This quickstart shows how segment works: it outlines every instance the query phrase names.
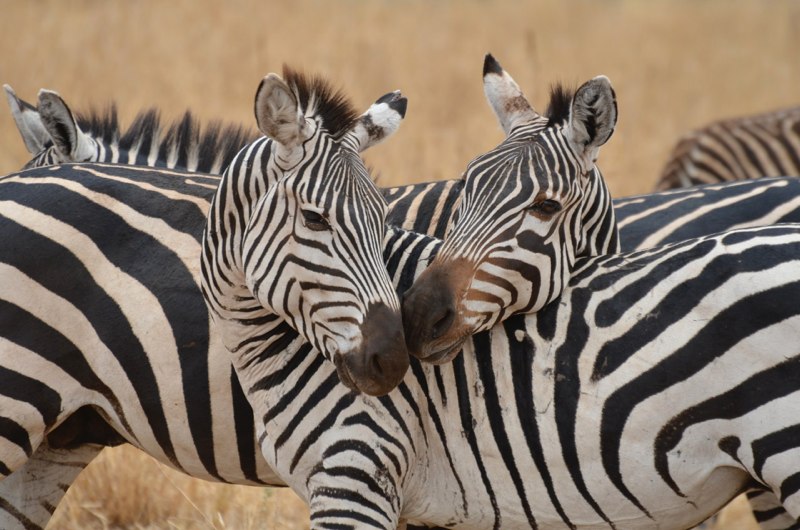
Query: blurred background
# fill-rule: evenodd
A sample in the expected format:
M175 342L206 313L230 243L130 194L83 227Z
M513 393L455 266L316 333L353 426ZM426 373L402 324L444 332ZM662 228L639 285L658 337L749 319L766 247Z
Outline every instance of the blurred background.
M615 197L651 191L673 145L683 133L717 119L800 105L800 1L686 0L531 1L491 0L345 0L227 1L193 0L124 2L116 0L3 0L0 5L0 83L9 83L23 99L34 102L40 87L57 90L76 112L116 101L124 128L143 108L156 106L169 121L189 109L204 120L217 119L255 126L251 108L258 81L269 72L279 72L284 63L330 78L350 95L358 108L366 109L378 96L400 87L409 99L409 111L401 131L385 144L366 154L384 186L459 177L469 160L499 143L503 136L482 94L481 73L484 53L491 52L514 77L539 111L546 109L550 84L560 82L575 86L601 73L610 77L618 96L619 120L615 134L600 152L599 164ZM126 448L106 451L69 492L50 528L304 528L309 522L302 502L287 491L216 485L188 479ZM15 171L29 159L9 112L0 110L0 174ZM738 514L726 515L717 528L750 528L752 522Z

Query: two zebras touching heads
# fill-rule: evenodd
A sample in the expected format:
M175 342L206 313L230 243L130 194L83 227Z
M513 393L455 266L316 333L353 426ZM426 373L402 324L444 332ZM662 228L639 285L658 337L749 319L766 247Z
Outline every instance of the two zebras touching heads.
M407 337L413 353L444 363L463 346L464 354L439 368L414 362L397 390L377 400L354 394L336 381L373 393L387 392L404 374L404 348L370 347L372 337L397 332L399 304L382 261L402 293L439 247L438 241L384 227L385 208L356 153L394 130L404 110L400 96L390 95L360 118L322 83L290 74L265 80L256 101L259 125L273 140L256 140L231 163L213 199L203 246L203 286L255 415L261 450L277 473L310 502L314 527L349 526L394 527L402 517L430 524L485 527L614 525L684 527L705 518L750 482L768 489L797 517L791 466L771 470L768 459L791 457L793 385L781 384L796 364L797 317L791 301L797 274L796 229L772 228L711 237L635 254L588 257L618 249L611 201L594 163L597 148L609 137L617 115L612 93L605 79L592 80L543 117L533 111L511 78L489 57L483 72L487 94L508 136L497 149L473 161L462 183L429 189L442 194L433 213L415 211L426 191L401 191L393 213L428 216L427 227L447 226L435 216L454 211L446 244L426 279L434 288L415 288L403 302L413 327ZM785 219L790 199L753 217L747 199L794 187L787 180L719 191L742 217L732 225ZM715 190L699 190L688 200L668 195L630 201L659 203L637 214L639 220L680 206L700 196L713 205ZM131 424L113 413L100 416L127 440L146 447ZM115 168L79 166L71 170L114 176ZM545 307L539 316L502 318ZM63 420L62 416L36 436L38 442ZM194 391L185 381L186 409ZM703 218L693 236L709 231ZM310 342L333 363L321 362ZM172 462L190 470L183 455ZM459 206L443 204L462 194ZM753 367L740 361L757 357ZM11 514L12 501L0 506ZM210 400L221 397L206 388Z

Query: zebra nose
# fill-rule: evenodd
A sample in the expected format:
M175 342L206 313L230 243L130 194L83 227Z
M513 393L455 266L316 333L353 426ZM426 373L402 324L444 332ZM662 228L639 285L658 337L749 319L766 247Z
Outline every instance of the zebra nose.
M394 389L402 380L409 366L409 356L405 341L400 313L381 303L371 305L367 312L362 328L362 351L350 360L348 368L359 390L369 395L376 396L384 395Z
M431 331L431 339L438 339L449 330L453 322L455 314L455 309L451 299L436 308L431 316L431 320L434 322Z
M405 294L402 301L403 321L406 341L410 354L422 360L430 355L431 343L446 336L451 332L456 321L457 314L456 299L450 286L449 273L442 268L431 266L421 274L414 284Z

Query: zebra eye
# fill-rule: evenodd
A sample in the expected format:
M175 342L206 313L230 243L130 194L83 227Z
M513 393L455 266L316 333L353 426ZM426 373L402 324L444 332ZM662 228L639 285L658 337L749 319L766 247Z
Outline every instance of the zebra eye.
M304 218L304 225L308 228L314 231L319 231L328 230L331 228L329 223L320 213L308 210L302 210L302 214Z
M527 209L537 217L548 218L556 214L562 210L562 206L560 202L552 199L548 199L536 202Z

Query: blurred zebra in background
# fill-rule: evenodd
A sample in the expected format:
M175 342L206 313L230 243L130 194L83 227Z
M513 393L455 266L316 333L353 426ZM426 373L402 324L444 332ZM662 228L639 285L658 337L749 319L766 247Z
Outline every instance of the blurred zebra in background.
M762 114L718 121L687 134L675 146L657 182L656 189L660 190L736 180L776 176L800 176L800 106Z

